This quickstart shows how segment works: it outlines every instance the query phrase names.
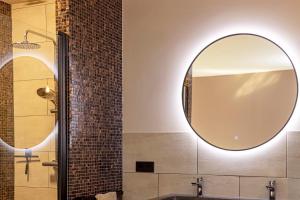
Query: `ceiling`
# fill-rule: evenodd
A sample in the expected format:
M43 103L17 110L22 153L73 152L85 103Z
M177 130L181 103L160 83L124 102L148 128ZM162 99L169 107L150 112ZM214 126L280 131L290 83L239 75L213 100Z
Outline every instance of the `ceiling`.
M289 59L281 49L273 43L266 39L257 36L249 35L237 35L235 36L225 38L214 43L202 52L197 58L193 64L193 77L207 76L228 75L235 74L254 73L272 71L285 70L294 69Z

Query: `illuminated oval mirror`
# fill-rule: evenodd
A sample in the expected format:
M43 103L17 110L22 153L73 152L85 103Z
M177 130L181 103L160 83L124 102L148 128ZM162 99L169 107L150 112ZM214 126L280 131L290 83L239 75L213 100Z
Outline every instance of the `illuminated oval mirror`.
M29 56L21 56L13 59L2 67L0 70L0 78L1 82L0 87L3 95L0 95L1 109L1 128L6 132L6 136L1 139L10 146L20 149L31 148L43 142L52 132L55 126L57 118L56 114L57 112L57 92L57 82L53 72L46 63L39 59ZM48 143L43 148L48 149L53 148L55 151L55 141L53 140L54 144Z
M204 49L194 60L186 74L183 87L183 105L186 117L194 131L203 139L207 142L217 147L228 150L243 150L253 148L263 144L270 140L280 132L286 124L293 112L296 103L298 90L296 73L291 61L285 52L277 45L273 42L267 39L256 35L248 34L229 35L214 42Z

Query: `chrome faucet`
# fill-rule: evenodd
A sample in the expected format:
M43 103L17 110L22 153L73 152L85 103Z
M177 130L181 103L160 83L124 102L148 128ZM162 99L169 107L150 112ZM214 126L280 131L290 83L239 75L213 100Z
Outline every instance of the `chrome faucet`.
M192 182L191 184L197 187L197 197L201 197L203 194L203 178L201 177L199 178L198 179L197 177L196 182Z
M276 181L274 180L268 182L270 183L265 187L268 189L269 193L269 200L275 200L276 198L275 199L276 195L275 191L276 185Z

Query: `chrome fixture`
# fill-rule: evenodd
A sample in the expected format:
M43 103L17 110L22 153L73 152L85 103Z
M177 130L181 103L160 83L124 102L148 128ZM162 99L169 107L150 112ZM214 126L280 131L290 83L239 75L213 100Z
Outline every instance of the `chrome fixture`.
M25 49L29 50L30 49L39 49L41 46L39 44L30 42L27 40L27 37L25 40L21 42L17 42L12 44L14 48Z
M57 160L53 160L50 162L44 162L43 161L42 166L51 167L57 168L58 167L58 163Z
M197 177L196 182L192 182L191 184L197 187L197 197L201 197L203 194L203 178L201 177L199 178L198 179Z
M270 183L265 187L268 189L269 193L269 200L275 200L276 198L275 199L276 195L275 191L276 187L276 181L274 180L268 182Z
M46 87L37 89L37 95L45 99L50 101L54 104L55 108L56 109L51 109L50 113L56 113L57 111L57 96L55 91L51 89L47 86Z
M25 154L23 155L16 155L13 157L21 158L25 158L25 160L19 161L15 161L18 163L25 163L25 174L27 177L27 183L29 180L29 167L31 162L40 162L40 160L39 159L33 160L31 159L34 158L39 158L39 156L37 155L32 155L32 150L30 149L25 149Z
M24 41L20 42L13 43L12 46L16 48L23 49L28 49L26 50L33 49L39 49L41 47L40 44L29 42L28 38L28 34L30 33L50 40L53 42L54 46L56 46L56 43L54 39L46 35L30 30L26 30L25 34L24 35Z

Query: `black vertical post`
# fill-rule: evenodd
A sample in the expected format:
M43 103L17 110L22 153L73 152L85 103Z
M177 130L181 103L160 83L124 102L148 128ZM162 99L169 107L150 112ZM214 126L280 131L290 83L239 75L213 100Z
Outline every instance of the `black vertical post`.
M58 54L57 52L58 59L58 95L58 200L67 200L68 189L67 185L68 169L68 76L67 78L68 72L69 63L68 56L68 49L69 45L68 36L62 32L58 32Z

